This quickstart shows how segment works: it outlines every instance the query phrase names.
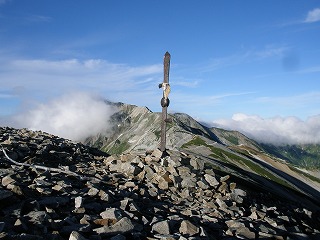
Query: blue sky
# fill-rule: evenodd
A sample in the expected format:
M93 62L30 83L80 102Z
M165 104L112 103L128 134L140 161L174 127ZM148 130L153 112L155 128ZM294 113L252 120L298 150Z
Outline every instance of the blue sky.
M170 81L171 89L169 111L174 112L185 112L197 119L211 123L215 123L232 128L242 115L241 120L252 119L252 115L262 120L295 118L299 122L305 123L320 115L320 2L315 0L304 1L300 0L238 1L234 0L220 1L204 0L200 1L146 0L128 1L40 0L0 0L0 117L7 117L49 102L71 92L77 91L94 93L113 101L119 101L147 107L156 112L161 111L160 100L162 93L157 87L163 77L162 63L164 52L169 51L171 55Z

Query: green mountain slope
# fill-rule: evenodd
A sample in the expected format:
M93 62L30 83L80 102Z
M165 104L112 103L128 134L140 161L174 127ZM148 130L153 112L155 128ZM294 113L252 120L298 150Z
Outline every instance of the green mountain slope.
M261 147L267 152L274 155L275 156L285 160L295 165L310 169L320 169L320 145L318 144L291 145L284 145L280 146L267 144L260 144Z
M175 113L168 116L171 120L167 125L167 149L175 149L180 151L184 151L197 156L204 164L208 164L214 169L241 179L247 184L251 183L267 191L272 191L278 194L286 194L287 188L300 194L309 196L314 201L320 200L320 178L317 172L310 172L310 171L291 164L289 159L292 155L286 155L277 148L271 146L261 145L237 131L229 131L217 128L209 128L201 124L188 115L180 113ZM151 151L158 148L160 140L161 113L153 113L148 108L129 105L121 103L116 103L120 111L112 117L112 122L113 126L112 130L87 139L86 144L97 147L111 154L119 154L131 152ZM309 155L310 159L314 155Z

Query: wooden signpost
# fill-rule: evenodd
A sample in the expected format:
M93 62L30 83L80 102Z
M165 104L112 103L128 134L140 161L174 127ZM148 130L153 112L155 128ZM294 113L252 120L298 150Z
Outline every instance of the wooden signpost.
M161 136L160 149L164 153L166 149L166 124L168 120L167 117L167 109L169 105L170 102L168 96L170 92L169 77L170 60L170 56L169 52L166 52L164 56L164 76L163 83L159 84L159 88L162 88L163 92L163 96L161 100L162 112L161 132Z

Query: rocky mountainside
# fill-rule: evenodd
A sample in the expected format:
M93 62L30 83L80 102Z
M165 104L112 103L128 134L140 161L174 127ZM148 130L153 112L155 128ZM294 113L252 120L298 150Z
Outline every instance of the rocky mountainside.
M85 140L84 143L93 146L97 147L104 151L111 153L119 153L135 151L142 151L155 149L159 146L160 140L161 113L154 113L146 107L142 107L121 103L112 103L108 102L108 104L114 104L120 111L112 116L111 123L113 128L107 132L98 134L97 136L91 137ZM261 149L255 142L238 132L228 131L216 128L210 128L201 124L188 115L183 113L168 114L169 121L167 124L167 149L179 149L185 144L191 141L196 136L201 136L223 145L237 145L242 144L258 150Z
M281 159L296 166L306 168L310 170L315 170L320 169L320 145L315 144L293 145L277 145L257 143L239 132L226 130L220 128L208 127L198 122L186 114L179 113L169 114L169 119L167 137L168 141L167 145L169 149L178 149L186 143L192 140L194 136L201 136L219 144L226 146L236 146L243 145L251 148L257 151L263 152L276 158ZM113 126L112 130L105 133L101 133L96 136L90 138L85 141L88 145L95 146L111 153L117 153L153 149L159 145L160 139L161 114L151 112L148 108L120 103L114 103L108 102L108 104L112 104L119 108L119 112L114 115L111 122Z
M318 201L320 188L320 179L319 170L312 171L290 164L285 158L281 158L282 155L276 154L277 149L269 147L269 152L266 146L261 145L238 132L234 131L229 131L217 128L210 128L201 124L186 114L178 113L168 115L171 121L167 124L167 148L172 150L183 151L196 155L211 164L218 170L230 173L245 181L250 181L269 191L280 193L284 193L280 186L292 189L300 193L308 196L313 201ZM102 133L92 138L87 139L85 143L112 154L116 154L134 152L143 152L155 149L159 146L160 138L161 114L151 112L148 108L120 103L114 104L121 110L112 117L113 129L107 133ZM272 148L276 152L271 152Z
M108 154L97 149L41 132L1 127L0 132L1 153L0 172L0 239L75 239L79 240L92 239L259 239L320 239L320 208L318 200L311 193L305 194L290 187L281 185L268 178L262 178L247 169L236 167L233 163L239 156L239 162L248 161L254 155L262 159L259 150L253 146L246 148L230 149L220 143L206 142L208 136L215 137L204 127L181 146L180 150L175 148L167 151L165 155L156 148L148 151L127 151L122 154ZM135 120L118 115L125 122L117 128L130 128L130 122ZM196 123L191 121L183 127L185 132L196 127ZM134 147L145 140L137 138L130 142ZM235 152L247 151L247 159ZM174 120L181 125L187 122ZM277 191L271 191L274 186L278 186ZM119 137L120 145L124 138ZM214 155L209 157L206 151ZM146 108L142 112L150 112Z

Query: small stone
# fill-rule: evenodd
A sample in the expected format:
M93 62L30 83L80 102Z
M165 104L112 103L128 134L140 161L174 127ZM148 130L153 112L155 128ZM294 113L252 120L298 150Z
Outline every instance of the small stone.
M120 160L123 162L132 162L132 160L136 157L130 153L126 154L122 154L120 157Z
M236 188L236 183L232 182L233 183L230 183L229 187L231 192L232 191Z
M208 234L203 227L200 227L200 237L204 237L207 238L210 236Z
M99 189L92 187L91 187L88 192L89 197L90 196L94 196L98 194L99 193Z
M243 202L243 198L242 197L246 196L246 192L245 191L241 189L235 188L236 189L232 190L231 197L231 199L238 203L242 203Z
M239 196L243 197L247 195L245 191L241 189L236 188L236 189L233 190L232 193L238 196Z
M137 185L135 183L131 181L128 181L124 184L125 188L133 188Z
M8 175L8 176L3 177L2 180L2 186L6 187L7 186L12 183L16 181L12 178L12 177Z
M256 238L255 233L248 228L246 227L239 227L236 231L236 236L238 236L245 239L254 239Z
M104 219L114 219L119 220L122 216L121 210L119 209L113 208L109 208L105 210L106 211L100 213L100 216Z
M129 199L127 198L125 199L120 201L120 209L125 210L126 210L127 206L128 208L129 203Z
M303 212L311 219L312 219L312 215L313 215L312 211L306 210L308 209L303 208Z
M228 188L228 184L226 182L222 182L218 189L219 192L223 194L225 194Z
M190 164L195 170L199 170L202 171L204 167L204 161L202 161L198 159L191 158L190 160Z
M141 181L145 178L145 172L146 174L145 170L142 170L140 173L135 176L136 178L137 179Z
M272 226L275 227L279 226L278 225L277 222L270 218L266 217L263 219Z
M182 215L188 216L192 216L192 211L189 209L187 209L180 212Z
M179 175L179 176L183 178L187 176L190 176L191 173L190 168L189 168L185 166L181 166L177 168Z
M238 229L239 228L245 227L244 223L240 222L236 220L229 220L225 221L225 222L229 229L234 230Z
M218 185L219 185L219 183L214 176L208 175L210 174L205 174L204 177L206 181L207 181L210 186L215 187Z
M266 217L266 212L259 211L257 210L256 212L258 217L261 217L259 218L264 219L265 215Z
M182 181L181 182L181 187L184 188L192 188L196 187L196 181L195 183L196 179L195 176L190 175L190 177L188 176L184 177Z
M129 211L132 212L139 212L140 210L138 206L135 202L131 202L129 205Z
M150 196L154 197L158 196L158 189L154 187L152 187L148 189L148 192Z
M182 190L180 194L180 195L183 199L187 199L191 197L190 195L190 191L186 188Z
M84 238L81 234L76 231L72 231L69 237L69 240L87 240L87 238Z
M39 225L43 225L44 222L46 222L49 216L45 211L33 211L29 212L27 215L24 215L28 217L28 221L34 224Z
M113 225L109 226L105 226L98 228L92 230L98 234L105 235L113 235L117 233L119 234L124 233L132 232L134 230L134 226L129 218L125 217L121 219Z
M161 177L157 180L159 181L158 186L159 188L163 190L167 190L169 187L169 185L167 181L162 177Z
M147 180L147 181L151 182L154 177L155 177L155 173L154 171L150 166L146 165L144 167L145 174L146 172L145 176Z
M120 160L116 160L112 162L113 163L109 165L109 171L114 172L120 172L121 170L121 162Z
M80 208L82 205L82 198L83 197L79 196L75 198L75 208Z
M163 152L159 149L158 148L156 149L152 152L151 156L155 158L156 161L159 161L163 154Z
M108 226L110 222L111 223L113 224L116 223L117 220L113 219L114 220L104 219L95 219L93 222L97 225Z
M160 234L170 234L170 229L168 220L163 220L165 221L156 222L152 227L152 231L156 232Z
M26 224L23 220L19 218L19 219L16 220L14 224L13 229L18 232L24 232L28 230L28 228Z
M173 235L167 234L155 234L154 237L155 239L166 240L176 240L177 238L178 237ZM179 240L182 240L180 236Z
M60 185L57 184L53 186L52 189L56 191L60 191L64 188Z
M201 189L205 190L209 188L209 186L203 181L201 180L197 182L197 184Z
M80 219L79 223L80 221L80 224L90 224L89 221L90 219L91 221L91 217L89 215L85 215Z
M105 158L103 162L105 163L103 164L109 165L115 160L116 160L115 156L111 156L113 155L110 156L106 158Z
M179 230L180 233L184 235L191 236L193 236L199 233L199 228L192 223L188 220L183 220L181 223Z
M46 178L43 176L41 177L40 177L34 180L34 182L35 182L37 186L47 187L52 186L52 183L44 179Z
M130 162L124 162L126 163L122 163L121 168L121 172L127 175L128 176L136 176L143 170L141 169L136 165Z
M104 201L109 202L110 201L110 197L109 194L102 190L100 190L98 194L99 195L101 200Z
M224 182L228 180L230 177L230 175L226 175L226 176L220 178L220 182Z
M277 218L289 223L290 221L289 217L287 216L278 216Z
M152 157L148 155L148 157L147 155L144 159L145 163L150 164L152 161Z
M258 218L257 214L254 210L254 212L252 212L250 216L248 217L253 220L257 220Z
M44 195L50 195L52 192L52 190L47 188L40 187L36 187L36 190L40 193Z

